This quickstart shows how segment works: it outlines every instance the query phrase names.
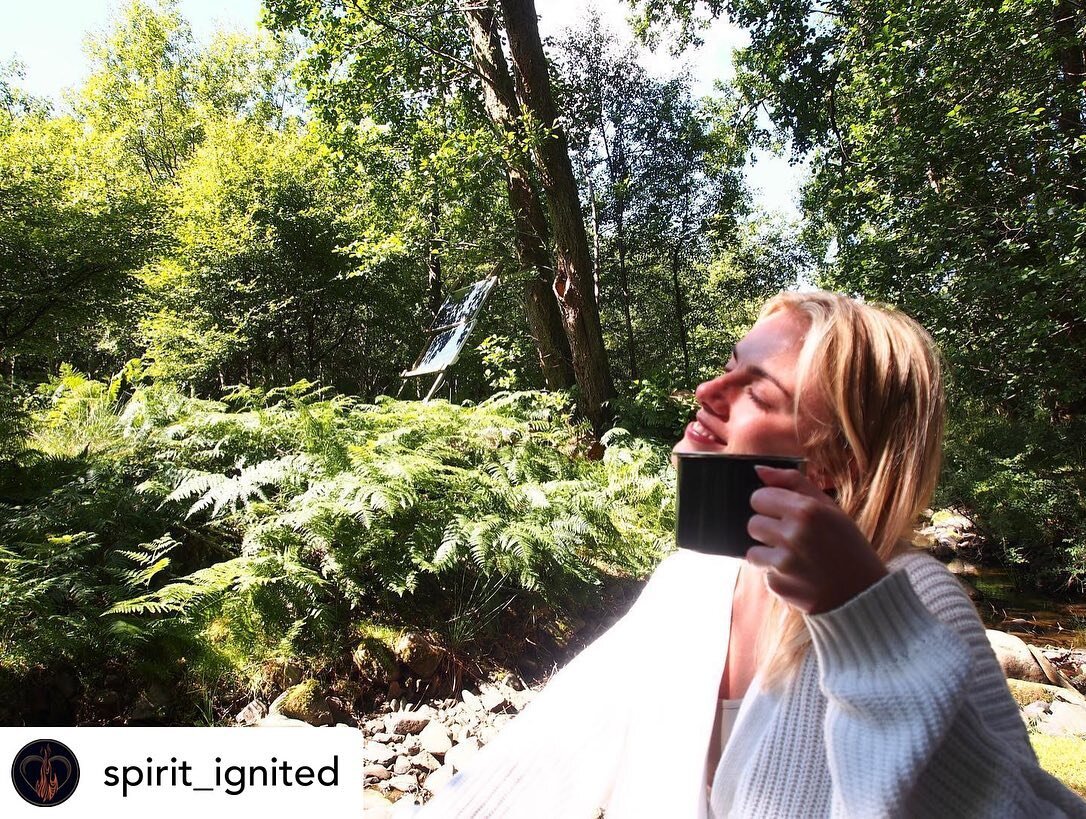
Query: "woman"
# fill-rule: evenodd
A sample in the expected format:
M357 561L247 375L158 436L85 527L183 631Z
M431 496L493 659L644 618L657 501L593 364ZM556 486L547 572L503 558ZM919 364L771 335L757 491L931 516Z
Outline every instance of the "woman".
M757 324L737 346L722 374L697 388L700 409L674 450L805 456L808 471L758 469L765 486L753 494L749 533L760 543L741 560L680 550L662 563L629 613L552 679L543 693L425 807L426 816L588 817L600 810L613 817L973 815L982 816L1086 816L1086 804L1039 768L1014 702L969 599L942 565L907 545L911 524L930 501L939 469L944 406L938 358L928 333L904 315L829 293L781 293L766 305Z

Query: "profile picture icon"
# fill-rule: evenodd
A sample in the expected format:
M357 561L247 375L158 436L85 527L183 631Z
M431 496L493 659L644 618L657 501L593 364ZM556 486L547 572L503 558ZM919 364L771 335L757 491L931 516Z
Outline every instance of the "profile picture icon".
M79 766L75 756L67 745L51 739L39 739L27 744L17 753L12 766L12 780L16 790L25 801L35 806L49 807L64 803L75 790L79 781Z

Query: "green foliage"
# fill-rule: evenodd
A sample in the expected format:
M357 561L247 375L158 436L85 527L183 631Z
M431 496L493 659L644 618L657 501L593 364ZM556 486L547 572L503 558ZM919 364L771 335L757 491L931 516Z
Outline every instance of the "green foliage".
M638 435L643 435L662 441L665 445L673 442L682 436L685 425L693 416L696 406L692 393L670 393L649 381L636 381L621 385L620 394L614 401L617 425L628 429Z
M809 236L832 237L835 250L822 269L821 284L896 305L919 319L941 345L955 383L954 423L964 432L986 414L1005 429L982 455L990 474L954 459L949 477L958 496L975 503L996 529L1006 554L1050 582L1058 573L1074 581L1084 576L1079 436L1086 405L1086 322L1083 318L1086 199L1081 183L1086 162L1086 122L1082 112L1084 11L1078 4L1050 1L884 3L878 6L852 0L768 3L763 0L634 0L644 22L677 25L689 34L699 13L722 14L750 31L750 45L736 56L739 122L767 111L776 135L790 139L797 157L810 151L812 174L804 194Z
M3 513L0 533L0 661L11 671L68 663L92 679L103 656L132 659L136 680L175 672L184 655L187 678L231 691L265 689L269 669L302 657L318 669L344 662L363 635L356 623L373 621L444 633L452 645L476 640L514 599L527 612L543 604L565 606L593 591L603 573L646 574L668 547L672 519L667 451L613 430L603 460L589 460L579 451L585 428L572 424L566 397L541 393L502 393L476 406L324 397L309 384L273 391L237 389L226 403L190 399L162 384L136 388L128 398L69 369L39 391L27 448L0 488Z
M1083 445L1085 429L1051 425L1043 414L1028 420L989 412L981 402L962 402L949 425L944 479L940 489L941 503L974 509L979 523L986 528L995 551L990 557L1017 569L1017 573L1051 589L1063 585L1086 591L1086 475L1082 469L1086 454Z

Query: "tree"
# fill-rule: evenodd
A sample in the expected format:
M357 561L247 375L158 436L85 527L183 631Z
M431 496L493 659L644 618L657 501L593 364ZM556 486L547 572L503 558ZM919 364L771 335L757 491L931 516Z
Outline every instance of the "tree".
M465 6L463 12L471 42L475 66L483 81L482 89L487 109L506 151L505 164L509 202L515 225L516 249L522 271L528 277L525 283L525 300L529 324L536 342L544 379L549 389L563 389L572 385L574 377L571 365L569 343L564 331L552 288L554 266L549 247L550 230L524 152L524 134L513 81L503 52L495 12L489 5Z
M417 266L393 253L377 264L360 263L342 251L360 231L356 220L368 216L364 190L339 183L330 153L314 130L298 125L277 132L229 119L209 126L203 144L179 172L170 202L171 251L145 271L147 314L142 328L152 375L214 393L239 382L266 389L304 379L369 396L389 389L398 371L397 361L408 357L419 340L417 334L402 332L411 322L412 306L422 296Z
M131 303L139 286L133 274L152 253L158 229L157 209L144 182L129 172L111 141L85 132L80 124L69 117L48 120L39 113L0 114L0 357L14 374L18 355L23 376L39 376L64 361L111 366L118 361L109 351L111 336L124 335Z
M633 47L620 45L616 36L601 25L598 15L589 14L578 28L567 31L553 46L563 108L569 115L571 144L591 215L601 298L622 308L603 315L604 327L615 348L626 347L625 361L616 364L625 379L647 378L671 386L693 387L691 297L701 289L701 267L736 240L738 221L749 207L740 169L748 148L747 134L732 127L728 100L694 101L688 75L655 80L639 63Z
M582 410L598 434L604 427L610 415L606 405L615 393L600 324L595 281L578 191L565 135L559 121L551 90L548 64L540 38L533 0L502 0L501 6L523 109L541 131L533 144L547 202L556 246L556 275L554 287L570 343L573 367L581 395Z
M804 198L813 229L834 236L838 252L822 272L822 282L902 306L932 331L950 362L954 394L950 485L956 501L973 503L988 519L1002 521L1008 558L1048 577L1085 577L1086 567L1079 545L1084 525L1080 443L1086 423L1086 279L1081 273L1086 256L1086 194L1082 184L1084 79L1082 34L1086 11L1062 0L1012 0L998 4L945 2L872 4L852 1L777 3L743 0L705 4L673 0L637 4L648 23L689 23L695 10L722 12L750 30L751 44L738 58L737 87L751 111L765 107L799 152L812 150L812 177ZM978 457L989 466L979 472L970 466Z

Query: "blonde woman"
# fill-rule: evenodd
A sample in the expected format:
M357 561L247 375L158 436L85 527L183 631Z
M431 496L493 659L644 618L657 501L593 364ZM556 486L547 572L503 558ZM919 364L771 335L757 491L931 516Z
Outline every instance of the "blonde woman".
M910 318L833 293L782 293L766 304L755 327L739 342L723 372L695 391L700 408L674 450L804 456L807 472L758 468L765 487L754 493L749 532L759 543L742 560L679 550L662 563L629 613L552 679L545 691L423 809L424 816L533 817L659 817L1086 816L1086 804L1039 768L1013 700L971 603L942 564L908 546L909 527L933 495L940 463L944 402L938 356L929 335Z

